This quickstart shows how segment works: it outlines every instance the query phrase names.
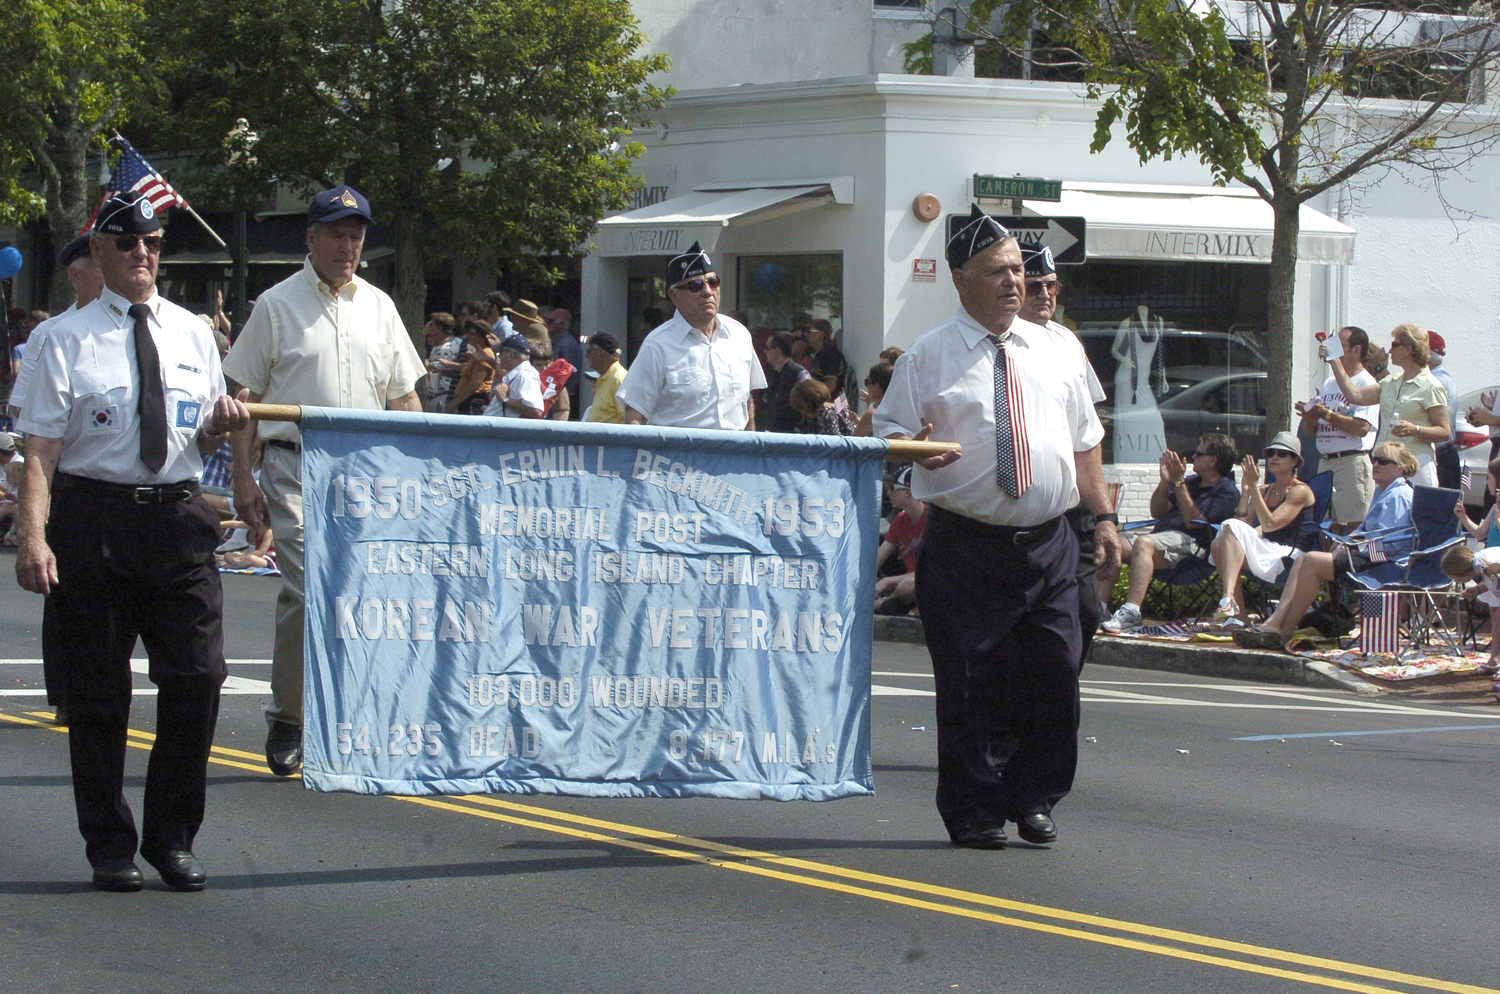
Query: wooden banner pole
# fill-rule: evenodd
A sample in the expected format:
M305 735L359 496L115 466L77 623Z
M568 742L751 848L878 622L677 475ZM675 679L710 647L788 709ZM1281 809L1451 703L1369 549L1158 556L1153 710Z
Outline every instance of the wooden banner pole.
M923 441L895 439L889 441L889 462L909 462L954 450L962 451L957 443L927 440ZM301 417L301 406L289 405L256 403L247 405L251 417L258 420L289 422L299 422Z

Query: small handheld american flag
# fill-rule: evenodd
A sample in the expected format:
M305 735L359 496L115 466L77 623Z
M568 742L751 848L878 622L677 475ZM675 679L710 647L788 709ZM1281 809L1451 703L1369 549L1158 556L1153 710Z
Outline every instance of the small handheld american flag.
M1461 479L1460 481L1461 489L1467 490L1472 486L1473 478L1472 468L1464 466L1461 471Z
M1365 555L1372 563L1384 563L1388 561L1388 557L1384 549L1382 540L1377 539L1373 539L1367 544Z
M1364 653L1399 653L1399 594L1384 592L1361 592L1361 648Z

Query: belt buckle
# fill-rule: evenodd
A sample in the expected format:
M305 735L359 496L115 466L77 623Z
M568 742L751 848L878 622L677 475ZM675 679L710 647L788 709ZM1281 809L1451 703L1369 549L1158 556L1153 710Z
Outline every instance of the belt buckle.
M153 487L136 487L133 492L133 502L137 504L142 504L161 503L161 491Z
M1011 537L1013 545L1018 546L1024 546L1030 544L1035 534L1035 529L1014 531Z

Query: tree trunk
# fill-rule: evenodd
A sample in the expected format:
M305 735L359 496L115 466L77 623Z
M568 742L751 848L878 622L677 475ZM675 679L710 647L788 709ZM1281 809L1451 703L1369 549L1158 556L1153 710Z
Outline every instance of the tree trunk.
M424 262L420 237L421 212L413 210L398 212L395 221L395 276L392 296L404 324L419 354L425 357L426 349L423 332L427 291Z
M58 171L58 180L47 182L46 195L48 224L55 251L59 251L76 236L88 220L90 207L86 165L89 136L83 132L77 105L61 105L53 109L51 117L58 130L56 135L48 140L45 147L46 154ZM54 266L46 307L53 313L58 313L76 298L65 269Z
M1278 192L1273 204L1274 225L1268 295L1267 327L1268 333L1268 367L1265 399L1267 440L1277 432L1291 429L1293 333L1297 254L1300 220L1300 205L1290 193Z

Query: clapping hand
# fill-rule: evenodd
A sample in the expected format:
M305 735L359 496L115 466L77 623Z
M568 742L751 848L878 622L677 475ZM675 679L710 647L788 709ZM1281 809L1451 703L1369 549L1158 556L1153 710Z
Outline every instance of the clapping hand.
M1241 463L1242 473L1241 489L1247 491L1259 485L1260 471L1258 463L1254 455L1250 454L1244 457Z

